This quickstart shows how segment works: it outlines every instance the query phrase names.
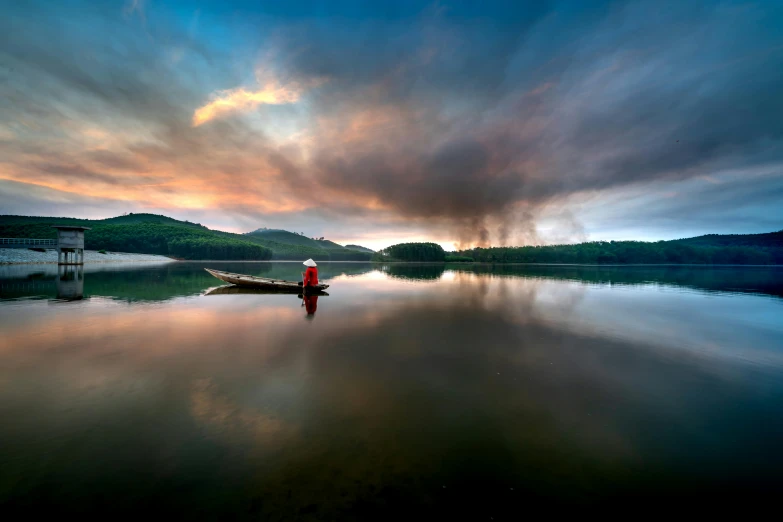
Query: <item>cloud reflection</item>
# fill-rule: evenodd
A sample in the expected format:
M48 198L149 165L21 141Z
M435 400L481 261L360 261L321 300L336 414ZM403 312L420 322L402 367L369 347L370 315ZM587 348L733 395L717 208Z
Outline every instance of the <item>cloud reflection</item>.
M545 278L517 278L454 272L440 279L420 283L378 272L333 278L335 292L319 301L318 321L305 328L299 301L283 296L237 294L169 299L162 302L128 303L91 299L73 306L53 307L41 301L3 303L0 410L21 412L4 451L32 459L28 440L56 455L68 454L62 466L73 475L103 460L89 458L103 447L134 458L112 466L111 473L122 474L133 466L177 480L200 478L217 491L238 478L263 499L261 510L316 503L320 518L336 518L348 506L367 498L420 498L437 504L445 484L458 495L469 490L478 503L518 508L518 498L509 496L512 487L532 494L600 498L624 488L667 492L683 475L708 485L768 476L775 469L769 453L780 441L774 422L783 359L771 346L783 336L778 317L779 300L752 295L708 294L669 287L599 285ZM46 447L58 437L104 443ZM129 440L127 434L141 432L149 439ZM720 454L719 471L698 464L714 464Z

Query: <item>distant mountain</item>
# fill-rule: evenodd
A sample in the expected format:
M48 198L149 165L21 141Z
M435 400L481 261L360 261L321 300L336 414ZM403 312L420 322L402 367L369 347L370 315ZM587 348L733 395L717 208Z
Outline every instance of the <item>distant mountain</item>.
M371 253L372 254L376 252L368 248L359 245L355 245L349 244L344 247L353 250L357 250L363 252Z
M300 257L306 256L317 260L321 259L330 260L347 260L364 261L369 260L373 252L369 250L359 250L346 247L325 239L313 239L303 235L279 229L259 229L244 235L267 246L272 243L279 245L289 245L285 248L278 247L273 248L279 255L283 255L283 250L293 255L294 251Z
M286 244L297 245L315 248L321 248L317 241L306 236L280 229L260 229L244 234L247 236L252 236L267 240Z

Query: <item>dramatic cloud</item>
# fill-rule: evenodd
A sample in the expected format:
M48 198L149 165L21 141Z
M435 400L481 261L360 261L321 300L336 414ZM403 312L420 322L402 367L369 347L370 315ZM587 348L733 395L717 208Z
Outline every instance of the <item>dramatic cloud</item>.
M610 237L613 230L655 236L662 215L676 215L679 223L700 223L692 232L718 232L729 225L756 232L783 218L776 198L748 196L780 193L783 162L783 33L783 6L775 3L612 1L597 3L539 2L529 5L487 3L479 12L465 3L439 4L416 10L407 5L361 7L337 1L318 16L299 8L235 6L209 2L191 10L139 2L116 6L81 4L79 9L46 3L9 6L0 24L0 177L17 188L25 184L109 202L166 212L233 229L275 226L346 239L378 236L432 238L445 244L532 243ZM755 190L739 190L736 179L745 173ZM47 212L43 200L28 213Z

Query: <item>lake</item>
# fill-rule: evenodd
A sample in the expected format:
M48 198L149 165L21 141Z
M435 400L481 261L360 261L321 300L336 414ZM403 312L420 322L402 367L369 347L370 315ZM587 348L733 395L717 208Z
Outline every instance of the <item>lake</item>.
M319 271L331 294L306 303L299 296L225 292L202 267L296 280L303 269L299 263L211 263L86 267L84 272L62 272L52 265L0 266L0 503L9 510L121 514L150 513L188 519L317 520L397 520L401 517L489 520L519 519L533 507L556 509L642 501L660 508L682 502L718 509L722 504L773 501L783 479L783 268L375 265L360 263L320 263Z

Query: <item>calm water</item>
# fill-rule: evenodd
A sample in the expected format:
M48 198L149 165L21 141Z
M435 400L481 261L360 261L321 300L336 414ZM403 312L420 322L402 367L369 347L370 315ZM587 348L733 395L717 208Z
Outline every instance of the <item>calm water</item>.
M306 306L298 296L209 292L221 283L202 270L202 266L296 280L302 265L287 263L180 263L166 266L87 267L86 272L57 274L56 266L0 267L0 501L4 507L119 514L154 511L188 518L290 520L373 520L412 517L517 520L533 506L557 508L650 499L659 507L676 501L714 508L725 502L763 502L783 489L783 268L448 267L428 265L321 264L321 278L331 283L329 294Z

